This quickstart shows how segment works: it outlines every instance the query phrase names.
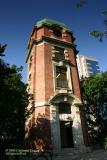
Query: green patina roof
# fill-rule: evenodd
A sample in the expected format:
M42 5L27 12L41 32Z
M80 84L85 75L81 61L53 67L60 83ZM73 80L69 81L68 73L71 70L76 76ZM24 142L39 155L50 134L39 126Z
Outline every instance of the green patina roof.
M51 25L56 25L60 27L66 29L64 30L70 31L67 26L63 23L59 22L55 20L49 19L43 19L41 20L36 23L36 27L40 27L44 25L53 26Z

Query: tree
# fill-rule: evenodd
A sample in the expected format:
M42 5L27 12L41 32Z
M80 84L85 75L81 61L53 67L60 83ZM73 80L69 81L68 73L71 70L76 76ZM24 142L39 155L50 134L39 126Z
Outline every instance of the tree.
M3 148L11 148L13 147L20 148L18 147L22 148L24 144L24 136L25 120L26 116L28 116L33 108L33 105L30 111L27 110L27 107L32 98L31 95L28 94L26 89L27 85L21 80L22 76L21 77L22 66L20 67L14 66L16 65L10 66L10 65L5 63L1 57L5 55L3 53L5 50L6 45L0 45L0 142Z
M100 143L103 137L106 136L107 136L107 131L106 127L107 121L107 72L104 72L104 73L96 75L94 75L88 78L81 80L81 89L82 97L84 105L84 109L86 114L86 118L88 129L90 144L93 144Z
M104 38L107 38L107 10L105 11L104 11L100 14L104 16L104 29L105 27L104 31L100 31L95 29L96 30L90 31L90 35L96 38L98 38L99 41L102 42ZM86 4L87 0L80 0L75 4L76 8L80 8L84 6Z

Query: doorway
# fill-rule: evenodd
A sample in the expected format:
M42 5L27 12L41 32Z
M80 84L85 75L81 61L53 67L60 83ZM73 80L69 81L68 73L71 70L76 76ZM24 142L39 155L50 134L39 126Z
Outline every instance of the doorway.
M72 121L60 121L60 132L61 144L61 148L73 148L74 146L73 140L72 125Z

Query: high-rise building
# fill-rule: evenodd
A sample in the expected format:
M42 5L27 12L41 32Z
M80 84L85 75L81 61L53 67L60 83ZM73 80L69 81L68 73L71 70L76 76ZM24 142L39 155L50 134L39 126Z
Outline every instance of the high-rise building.
M91 75L100 73L99 64L97 60L97 59L87 56L78 54L77 57L77 63L79 75L80 79L82 77L90 77Z
M83 116L82 109L82 105L79 84L79 80L76 61L76 57L77 51L73 42L74 38L72 33L65 24L49 19L43 19L37 23L34 27L29 40L28 48L28 52L26 60L28 67L27 75L28 83L28 91L33 94L35 108L33 113L31 114L26 122L26 134L25 136L27 145L34 149L41 150L47 150L51 149L54 151L59 152L63 149L71 148L71 152L75 150L79 151L83 149L84 151L85 146L88 142L87 141L87 134L85 126L85 122ZM30 105L27 107L30 108Z

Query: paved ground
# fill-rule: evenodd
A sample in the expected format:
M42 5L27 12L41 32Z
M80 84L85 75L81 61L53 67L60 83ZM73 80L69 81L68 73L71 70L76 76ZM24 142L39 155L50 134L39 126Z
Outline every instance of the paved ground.
M107 160L107 150L97 150L95 151L94 151L90 153L82 154L82 155L78 157L76 156L71 159L72 160Z

